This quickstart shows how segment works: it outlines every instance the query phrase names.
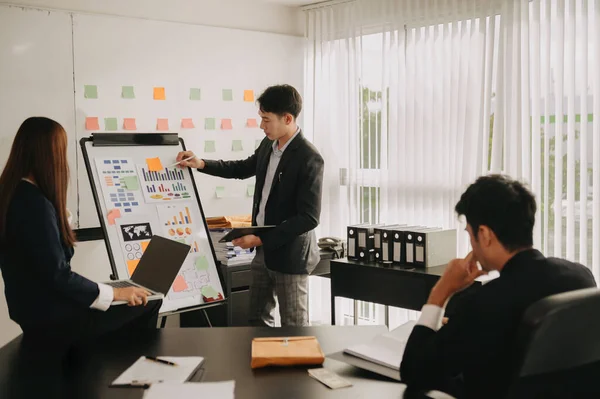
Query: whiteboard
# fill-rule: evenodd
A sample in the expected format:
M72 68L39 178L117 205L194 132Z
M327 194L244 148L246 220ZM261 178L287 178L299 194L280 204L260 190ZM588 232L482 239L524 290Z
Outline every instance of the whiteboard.
M72 60L71 17L68 13L41 11L8 6L0 6L0 170L4 168L17 130L25 119L32 116L44 116L54 119L64 127L69 136L68 157L71 169L71 178L67 201L67 206L75 216L77 207L77 184L75 128L73 73Z
M244 90L252 90L256 98L267 86L280 83L292 84L299 90L303 82L303 42L301 38L266 33L106 16L75 14L73 18L75 94L78 138L89 136L93 132L106 132L105 118L117 118L118 131L124 131L124 118L136 118L136 132L157 132L157 119L168 119L169 131L178 133L198 156L207 159L245 159L254 152L256 141L265 138L262 130L245 126L248 119L258 118L255 101L244 101ZM221 179L193 172L207 216L242 214L251 213L254 178L242 181ZM85 169L80 167L78 171L80 227L95 227L99 225ZM98 117L100 130L86 130L85 120L89 117ZM98 93L98 99L85 98L85 85L96 85ZM165 88L166 100L154 100L154 87ZM135 99L123 98L123 86L133 86ZM190 88L200 88L201 101L190 99ZM183 118L191 118L195 128L181 128ZM215 118L215 130L205 129L206 118ZM221 129L222 119L231 119L232 129ZM223 101L223 89L231 90L232 101ZM214 142L215 152L206 151L206 141ZM234 140L241 140L241 148L234 148ZM223 188L218 198L216 191L217 187Z
M210 302L218 302L225 299L222 280L203 212L192 178L191 171L169 167L175 160L177 153L185 148L182 141L174 145L96 146L91 141L82 141L85 146L86 175L90 170L95 187L94 206L96 214L101 216L110 261L116 278L127 279L131 277L152 236L158 235L185 243L192 247L163 303L159 313L169 312L200 305L205 303L203 296L211 298ZM119 137L131 142L150 136L155 139L161 135L146 135L133 134ZM158 158L163 166L154 172L149 168L148 158Z

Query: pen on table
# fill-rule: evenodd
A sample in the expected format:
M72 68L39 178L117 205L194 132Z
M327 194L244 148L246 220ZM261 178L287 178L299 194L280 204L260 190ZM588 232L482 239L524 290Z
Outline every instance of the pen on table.
M184 159L182 159L182 160L168 166L166 167L172 167L178 165L182 162L191 160L197 157L196 156L195 154L194 156Z
M160 359L156 357L149 356L145 356L146 359L149 360L164 364L168 365L177 366L177 364L166 360Z

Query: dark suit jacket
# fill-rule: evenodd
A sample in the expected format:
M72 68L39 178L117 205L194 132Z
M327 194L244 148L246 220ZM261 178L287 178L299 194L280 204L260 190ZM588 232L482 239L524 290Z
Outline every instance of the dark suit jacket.
M320 217L324 161L315 147L299 132L285 150L277 168L265 209L265 225L276 225L276 228L261 236L264 251L265 263L269 269L284 273L295 274L306 274L315 267L319 259L319 252L313 230L318 226ZM198 171L211 175L227 178L245 179L256 175L256 184L253 202L252 217L253 225L255 225L266 174L272 151L273 141L265 138L252 156L244 160L236 161L217 161L205 160L205 168Z
M517 351L517 331L525 311L533 303L547 296L563 292L597 286L590 270L582 265L555 258L546 258L538 250L527 250L517 254L506 264L498 278L489 282L461 300L460 306L447 324L437 332L423 326L416 326L408 340L400 370L402 380L412 387L420 389L432 389L449 390L448 381L455 378L453 382L460 389L451 393L458 397L477 398L504 398L515 374L520 355Z
M18 186L9 207L7 218L7 241L0 249L0 265L5 286L5 293L10 317L24 329L29 327L37 328L41 325L55 325L72 317L79 317L94 301L100 292L97 284L71 271L70 260L73 255L73 249L63 245L59 230L55 208L36 186L22 180Z

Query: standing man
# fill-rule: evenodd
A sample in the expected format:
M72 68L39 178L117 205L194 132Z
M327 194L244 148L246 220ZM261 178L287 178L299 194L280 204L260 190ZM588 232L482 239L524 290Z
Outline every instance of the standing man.
M256 254L251 266L253 280L250 289L250 324L254 326L275 326L272 314L277 296L282 326L308 326L308 275L316 266L320 259L314 231L319 223L321 203L324 160L314 146L306 140L296 122L302 107L302 98L294 87L287 85L268 87L258 99L261 128L266 136L252 156L244 160L234 161L221 161L194 159L180 163L180 167L193 167L204 173L225 178L246 179L256 175L256 188L253 202L252 221L255 226L273 225L277 227L260 236L250 235L234 240L233 244L242 248L256 248ZM192 151L178 153L177 161L194 156Z

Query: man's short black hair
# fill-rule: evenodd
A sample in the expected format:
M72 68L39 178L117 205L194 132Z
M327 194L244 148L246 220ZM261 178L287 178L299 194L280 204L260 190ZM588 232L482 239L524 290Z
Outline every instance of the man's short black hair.
M257 100L261 111L273 113L281 117L288 113L297 118L302 109L302 98L296 89L289 85L285 84L268 87L260 96Z
M507 250L512 251L533 246L533 228L535 223L536 203L534 196L523 184L507 176L499 175L488 175L479 178L467 188L456 205L455 210L459 215L464 215L477 240L478 228L483 224L493 231L500 242Z

